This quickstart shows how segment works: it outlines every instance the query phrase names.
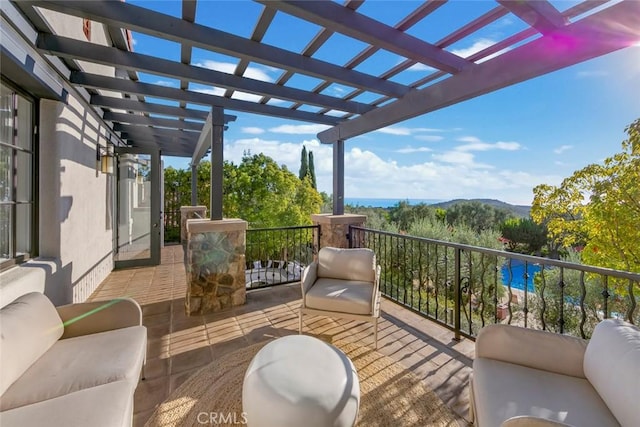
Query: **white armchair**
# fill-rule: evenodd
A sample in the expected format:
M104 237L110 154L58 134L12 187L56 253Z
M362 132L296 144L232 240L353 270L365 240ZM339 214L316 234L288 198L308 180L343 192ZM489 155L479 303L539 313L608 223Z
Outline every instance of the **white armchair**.
M304 314L318 315L371 322L374 326L374 344L377 349L377 325L380 314L380 293L379 288L380 266L376 264L375 253L369 249L343 249L327 247L320 249L318 255L318 260L306 267L301 277L302 299L299 317L299 332L302 333Z

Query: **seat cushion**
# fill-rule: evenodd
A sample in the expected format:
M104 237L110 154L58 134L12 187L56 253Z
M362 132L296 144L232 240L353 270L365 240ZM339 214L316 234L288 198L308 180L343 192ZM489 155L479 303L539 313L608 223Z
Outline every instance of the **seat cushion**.
M370 249L364 248L344 249L329 247L323 247L318 254L318 264L317 277L370 282L374 282L376 265L375 253Z
M328 278L318 278L313 285L305 295L305 306L309 308L327 311L367 315L372 314L373 283L349 280L343 280Z
M483 358L475 358L473 365L473 390L475 415L478 427L490 427L499 426L505 421L517 415L539 417L583 427L598 427L619 426L614 416L586 379L539 370L505 362Z
M59 340L9 388L0 400L0 410L6 410L50 399L77 391L117 381L127 381L134 389L138 382L146 350L146 327L138 326L67 339Z
M626 426L640 426L640 406L637 401L640 397L640 329L620 320L609 319L601 322L597 325L585 352L584 363L584 371L587 378L610 409L621 425Z
M31 366L56 343L63 333L63 324L54 306L47 297L38 292L31 292L20 297L0 310L0 396Z
M7 411L0 412L0 426L7 427L39 426L56 427L105 427L132 426L133 398L134 389L128 381L119 381L86 389L62 396Z

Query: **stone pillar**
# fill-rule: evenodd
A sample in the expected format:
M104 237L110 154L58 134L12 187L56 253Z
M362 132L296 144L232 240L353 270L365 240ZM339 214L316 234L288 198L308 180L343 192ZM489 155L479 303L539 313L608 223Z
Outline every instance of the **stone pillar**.
M330 247L349 248L349 243L348 234L350 225L359 226L364 226L366 219L366 215L346 214L341 215L325 214L315 214L310 217L314 224L320 225L320 248L330 246Z
M186 311L188 315L198 315L205 314L244 304L246 300L245 268L246 269L245 253L247 222L240 219L206 220L187 220L188 237L186 263L187 277Z
M187 220L192 219L202 219L206 218L206 206L183 206L180 208L181 218L181 226L180 231L181 243L184 244L187 242Z

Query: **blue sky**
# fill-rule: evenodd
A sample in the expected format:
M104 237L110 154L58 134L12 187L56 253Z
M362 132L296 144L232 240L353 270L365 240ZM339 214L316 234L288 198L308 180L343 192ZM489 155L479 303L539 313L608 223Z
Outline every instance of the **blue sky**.
M541 183L556 184L576 170L591 163L598 162L620 150L625 126L640 117L640 45L620 51L410 120L347 141L345 145L345 197L420 199L492 198L519 204L531 204L533 187ZM239 117L225 134L225 159L238 163L244 151L264 152L297 174L302 144L314 152L319 190L332 193L332 148L318 142L315 135L326 126L229 111ZM250 36L263 5L245 1L201 1L197 5L196 22L246 37ZM467 22L496 6L495 2L453 0L406 32L433 43ZM278 12L263 41L299 53L320 28ZM464 57L526 28L514 15L507 16L447 48ZM375 1L369 0L358 11L393 26L419 4L412 1ZM345 63L366 46L362 42L335 34L313 57L341 64ZM134 51L180 61L179 45L134 32ZM193 49L192 64L232 73L238 59L199 49ZM400 62L402 57L381 51L355 69L377 75ZM282 74L281 70L251 62L246 75L272 83ZM176 17L181 15L181 2L129 1ZM391 79L401 83L413 82L433 71L420 64ZM286 85L302 88L316 85L321 80L297 75ZM141 73L141 81L178 87L179 81ZM190 159L165 157L165 166L187 168ZM322 93L338 97L350 89L333 84ZM216 94L225 93L222 89L193 84L190 89ZM576 3L572 1L551 1L561 12ZM258 96L236 93L238 99L257 100ZM370 103L376 96L366 95L355 99ZM287 101L271 100L272 105L289 106Z

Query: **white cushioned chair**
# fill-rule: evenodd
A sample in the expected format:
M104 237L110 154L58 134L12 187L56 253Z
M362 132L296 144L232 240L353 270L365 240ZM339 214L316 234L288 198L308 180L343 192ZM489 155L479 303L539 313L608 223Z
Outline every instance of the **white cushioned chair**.
M367 248L345 249L326 247L321 249L318 254L318 259L304 269L301 280L302 296L299 318L299 330L302 334L303 314L320 315L330 317L366 321L374 324L374 344L377 349L377 325L380 312L380 297L379 286L380 266L376 264L375 252Z
M493 325L483 328L476 339L473 377L470 385L471 417L477 427L551 427L564 426L587 427L635 427L640 425L640 329L621 320L607 319L597 325L589 341L554 333L505 325Z

